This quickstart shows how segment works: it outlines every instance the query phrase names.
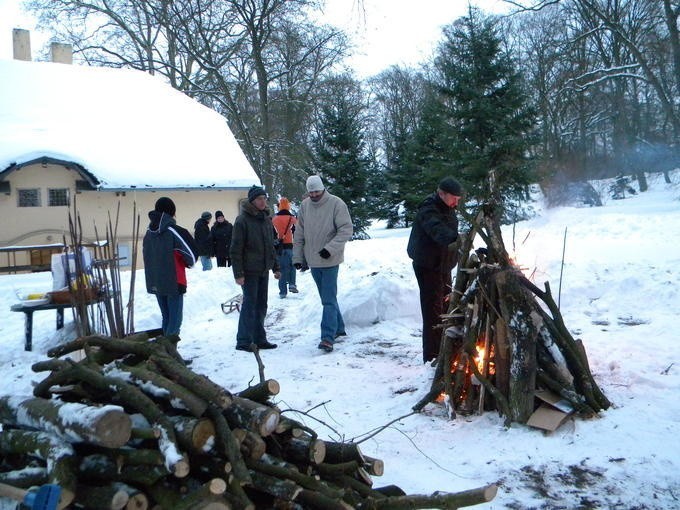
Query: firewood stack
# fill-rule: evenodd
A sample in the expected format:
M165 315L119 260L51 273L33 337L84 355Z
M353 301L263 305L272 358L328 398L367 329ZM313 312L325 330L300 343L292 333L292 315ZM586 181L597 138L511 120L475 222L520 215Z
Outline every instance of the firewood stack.
M33 371L50 373L34 387L34 396L0 396L0 482L26 488L50 482L62 486L60 508L123 509L245 509L268 508L297 509L346 509L459 508L492 500L498 489L493 485L458 493L435 493L431 495L407 495L397 486L374 488L372 477L383 475L383 461L364 455L357 444L322 441L312 429L284 416L270 400L280 390L277 381L265 380L234 395L208 378L191 371L179 357L174 340L145 331L121 339L99 336L83 337L47 352L50 359L33 365ZM85 358L77 363L65 355L84 350Z
M531 282L512 261L506 250L501 234L499 201L497 197L482 206L474 219L460 211L471 226L468 232L460 236L458 267L447 313L442 319L442 337L434 376L430 390L413 408L418 411L443 396L450 416L496 409L504 418L507 427L513 422L527 423L537 406L536 390L546 390L566 401L581 416L591 416L609 407L610 403L593 378L582 341L572 338L546 281L544 291ZM485 248L473 250L474 239L478 234L485 243Z

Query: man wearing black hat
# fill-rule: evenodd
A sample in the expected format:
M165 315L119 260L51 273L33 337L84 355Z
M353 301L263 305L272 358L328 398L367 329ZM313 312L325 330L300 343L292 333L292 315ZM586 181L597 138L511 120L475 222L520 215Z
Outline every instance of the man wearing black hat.
M174 202L169 197L161 197L156 201L154 210L149 212L150 223L143 239L143 259L147 292L155 294L161 311L163 336L178 336L183 319L183 296L187 289L187 281L185 269L193 266L198 256L195 242L188 231L176 224L174 217L176 210Z
M274 349L278 345L268 342L264 325L268 302L268 271L272 270L276 279L280 278L280 273L274 246L274 230L267 204L267 195L262 187L252 186L248 193L248 200L241 205L241 213L234 221L230 250L230 255L235 280L238 285L242 286L243 297L238 324L236 350L252 352L256 349Z
M204 272L212 269L212 263L211 258L213 255L213 242L209 225L209 222L213 215L208 211L204 211L199 219L195 222L194 229L194 237L199 250L200 261Z
M455 244L458 237L458 223L455 212L462 193L461 185L451 177L446 177L440 181L437 191L429 196L419 205L408 243L407 252L413 263L414 270L420 291L420 300L423 323L422 331L423 353L423 361L428 362L438 356L442 331L433 329L441 322L440 316L447 310L444 309L445 299L451 289L451 272L457 263L458 255Z
M213 251L216 258L218 268L221 267L231 266L231 261L229 257L229 251L231 242L233 225L226 219L222 211L220 210L215 212L215 222L211 228L211 234L213 246Z

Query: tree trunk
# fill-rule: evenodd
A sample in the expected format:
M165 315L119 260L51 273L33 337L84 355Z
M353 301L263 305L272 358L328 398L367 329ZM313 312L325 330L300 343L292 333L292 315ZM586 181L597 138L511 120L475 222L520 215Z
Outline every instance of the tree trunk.
M131 431L131 419L120 407L111 405L102 407L96 407L73 403L64 403L56 401L30 397L0 397L0 421L5 424L45 430L75 442L84 442L111 448L117 448L124 445L130 439Z

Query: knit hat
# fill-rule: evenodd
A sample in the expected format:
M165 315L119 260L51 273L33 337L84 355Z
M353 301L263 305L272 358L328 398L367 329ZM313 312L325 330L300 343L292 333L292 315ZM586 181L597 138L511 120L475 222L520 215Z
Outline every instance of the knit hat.
M441 180L439 184L439 189L450 194L457 196L461 196L462 192L461 185L453 178L449 176Z
M212 214L208 211L204 211L201 215L201 218L206 220L210 220L212 218Z
M312 192L323 191L325 188L321 179L318 175L312 175L307 178L306 184L306 188L308 192Z
M216 219L220 217L224 217L224 215L222 211L221 210L217 210L215 213L215 217Z
M263 188L258 186L253 185L249 190L248 193L248 201L251 202L257 198L258 197L263 195L266 196L267 194Z
M282 197L279 201L278 208L280 210L290 210L290 205L289 201L286 197Z
M169 215L174 217L176 212L176 207L174 203L170 198L166 197L162 197L157 200L153 209L157 212L165 213Z

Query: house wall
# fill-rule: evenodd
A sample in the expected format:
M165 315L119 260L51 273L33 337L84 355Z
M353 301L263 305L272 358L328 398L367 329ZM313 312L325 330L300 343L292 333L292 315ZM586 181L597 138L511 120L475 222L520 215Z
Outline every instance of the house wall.
M132 247L133 211L135 202L140 218L140 238L144 234L148 221L148 212L153 209L156 200L162 196L168 196L175 202L177 210L176 221L193 235L193 225L203 211L210 211L213 215L217 209L223 211L227 220L233 222L239 211L239 202L247 196L247 190L131 190L123 192L105 191L88 191L76 192L76 181L83 180L79 173L59 165L49 164L45 165L35 164L12 172L6 179L10 184L10 194L0 193L0 215L3 225L0 229L0 246L38 245L62 242L64 234L70 244L69 223L68 218L75 202L81 221L84 242L96 241L95 225L101 241L105 238L110 216L113 223L120 203L120 213L118 221L118 243L126 246L129 251ZM18 207L18 189L40 189L41 206L37 207ZM50 188L69 188L70 206L48 206L48 192ZM16 253L16 265L28 264L28 253ZM138 256L138 267L142 267L141 238ZM0 257L0 268L8 265L5 257Z

